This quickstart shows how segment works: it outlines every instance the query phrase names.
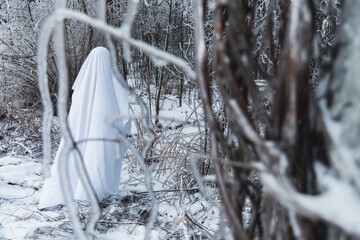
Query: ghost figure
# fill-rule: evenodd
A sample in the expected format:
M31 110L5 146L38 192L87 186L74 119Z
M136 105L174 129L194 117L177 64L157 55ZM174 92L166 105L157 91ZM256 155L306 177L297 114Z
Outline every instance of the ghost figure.
M71 134L76 143L77 147L81 153L84 164L92 186L98 198L100 199L108 195L117 194L119 189L121 167L125 149L125 143L112 140L120 140L116 132L108 123L109 116L120 115L122 119L115 123L118 130L125 134L130 134L129 105L128 90L123 87L112 71L109 51L103 47L98 47L92 50L82 66L73 86L72 102L68 117L68 122ZM62 139L57 153L51 169L51 177L45 180L39 203L39 209L43 209L64 203L64 199L61 189L59 171L59 161L60 153L64 146L64 140ZM69 155L68 171L68 175L71 191L74 199L79 200L89 200L76 168L75 161L81 160L79 155L73 149Z

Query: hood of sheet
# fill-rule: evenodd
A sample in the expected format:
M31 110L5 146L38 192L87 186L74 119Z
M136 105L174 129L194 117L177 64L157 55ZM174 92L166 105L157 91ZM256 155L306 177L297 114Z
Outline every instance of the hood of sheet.
M72 96L72 106L79 106L74 112L78 117L70 116L74 126L92 126L91 122L94 118L103 120L105 125L109 123L109 118L113 116L119 116L121 119L114 124L124 133L130 135L129 104L128 91L115 76L111 68L111 58L110 53L105 47L97 47L92 50L83 65L74 83L72 88L74 92ZM90 129L82 129L85 131L83 132L88 132ZM124 79L120 80L124 83ZM102 137L100 136L92 136L95 137ZM93 131L97 129L90 130Z

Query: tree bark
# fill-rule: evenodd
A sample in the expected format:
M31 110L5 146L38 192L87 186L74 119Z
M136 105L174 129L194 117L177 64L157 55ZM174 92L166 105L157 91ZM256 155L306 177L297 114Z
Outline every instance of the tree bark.
M156 116L155 125L158 125L159 121L160 103L161 93L163 84L164 74L164 67L161 67L160 74L158 90L156 100ZM170 0L169 5L169 11L168 20L167 31L165 39L165 42L164 51L166 51L168 50L169 42L170 30L171 26L172 12L172 0Z

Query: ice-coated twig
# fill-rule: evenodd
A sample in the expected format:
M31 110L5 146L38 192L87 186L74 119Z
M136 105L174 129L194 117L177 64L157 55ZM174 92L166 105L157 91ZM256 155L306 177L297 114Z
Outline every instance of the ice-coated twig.
M137 12L137 8L139 1L140 0L132 0L128 2L129 7L125 20L122 26L123 30L124 28L124 33L126 38L131 38L131 30L133 22ZM130 62L131 60L131 50L129 44L125 41L123 41L123 43L124 57L127 62Z
M193 69L189 65L188 63L181 58L161 50L155 47L140 40L133 39L127 36L125 31L122 27L116 28L106 24L102 21L92 18L83 13L82 13L67 9L63 9L56 12L57 18L67 18L81 21L110 34L115 37L116 37L120 40L126 41L130 45L141 50L146 54L150 56L155 57L169 63L176 65L182 69L189 78L195 79L196 75Z
M52 32L55 27L56 22L55 16L51 16L45 23L40 35L38 46L37 60L38 64L37 68L39 81L39 88L44 108L44 113L42 125L43 151L44 151L43 166L45 177L50 177L51 150L51 127L54 113L49 90L48 81L47 68L48 64L47 61L48 45L50 41Z
M359 190L360 188L360 169L356 166L356 162L352 160L340 146L342 145L339 142L341 138L338 134L338 131L330 131L330 129L333 129L338 126L336 122L332 120L330 114L329 109L327 109L325 100L321 100L317 103L318 107L322 114L322 117L318 119L323 127L323 130L325 134L327 143L329 147L329 154L331 163L338 172L342 178L354 183Z
M152 141L154 137L154 135L152 131L149 126L150 116L148 108L142 98L136 94L134 90L130 87L128 85L124 80L120 72L116 63L117 61L116 54L116 48L111 39L110 34L106 33L106 37L109 49L110 49L112 60L111 58L112 69L117 79L121 84L123 87L128 89L130 93L134 96L140 105L141 113L141 115L146 116L148 117L146 118L140 118L142 121L142 123L145 128L147 133L151 135L150 139L148 140Z
M195 161L196 161L195 155L192 155L189 157L190 161L190 165L193 171L193 173L195 177L195 179L199 187L200 191L204 196L207 201L209 202L213 202L213 201L210 196L210 195L206 189L204 182L204 180L200 173L197 165Z
M360 224L357 218L351 217L355 212L360 212L360 208L358 203L360 199L358 192L347 183L335 178L337 177L322 174L318 177L326 184L326 190L321 194L314 196L299 193L293 188L289 182L285 183L284 179L280 180L272 173L263 172L261 175L262 181L266 190L266 193L272 195L290 211L294 211L298 214L315 219L322 220L341 229L349 235L359 238L360 234ZM343 206L340 209L339 206Z
M288 166L288 160L284 152L280 150L278 146L274 142L268 141L264 141L253 128L243 112L239 106L235 99L230 99L229 104L230 108L234 111L235 116L235 120L241 128L243 132L245 137L253 143L257 153L262 161L261 163L251 164L251 165L259 170L264 170L268 169L264 166L266 165L270 168L271 166L274 167L275 163L272 159L276 159L277 163L275 168L277 172L281 174L280 177L285 177L285 173Z
M260 138L256 132L252 127L250 123L243 113L236 101L235 99L230 99L229 101L229 105L234 112L234 113L236 116L236 118L235 118L238 123L239 126L242 127L242 130L247 138L256 144L260 144L261 143L261 139Z
M228 215L231 219L233 226L233 231L237 233L243 239L248 239L247 235L244 230L240 221L240 220L236 214L234 207L231 203L230 195L226 187L224 180L225 178L219 163L215 161L214 167L217 181L219 186L219 190L223 199L223 206ZM212 157L217 158L218 158L216 139L215 133L211 131L210 136L210 149Z
M10 143L7 147L8 147L12 145L19 145L21 147L31 155L32 155L32 153L31 149L30 149L23 144L19 142L14 142Z
M105 23L106 23L106 3L107 5L106 1L98 1L97 4L97 10L98 8L97 14L97 18L101 21Z
M146 157L148 151L152 145L152 141L146 141L147 143L143 148L141 155L116 125L116 122L122 119L122 116L114 116L108 119L108 121L112 127L119 137L121 141L123 141L134 155L138 162L144 172L145 182L146 189L148 190L149 196L152 201L151 207L151 211L148 223L146 227L146 231L144 239L150 239L151 235L151 230L155 222L157 216L158 206L155 193L154 192L152 184L152 178L151 173L149 169L146 165L144 160Z
M75 162L78 173L85 189L86 193L90 200L91 206L91 214L88 221L86 229L86 232L90 235L94 236L98 233L95 232L95 226L98 219L100 218L101 212L98 202L98 199L92 186L84 164L84 160L79 148L76 147L74 150L78 154L79 158Z
M54 32L54 36L55 52L57 56L57 59L59 71L59 94L57 107L58 111L60 128L62 132L64 141L64 148L60 151L59 164L59 175L61 184L61 188L68 211L72 224L75 233L79 239L83 240L88 239L86 235L83 231L80 223L77 217L77 212L73 203L72 196L70 188L69 178L67 169L68 163L68 157L73 146L71 136L68 128L67 121L67 98L68 86L67 82L68 78L68 71L65 60L65 51L63 31L64 29L64 24L63 20L56 19L56 23ZM57 10L65 7L66 3L65 1L57 1Z
M68 82L68 71L65 53L65 43L64 30L65 28L64 19L57 19L56 27L54 31L55 53L56 52L59 71L59 95L57 107L59 115L59 121L64 141L64 147L60 153L59 162L59 175L66 206L67 206L74 230L79 239L87 239L90 233L94 231L95 224L100 215L100 210L96 196L91 185L85 169L84 163L75 157L75 161L79 177L85 189L87 195L91 203L92 215L91 213L87 231L87 234L82 230L81 225L77 216L77 211L74 205L69 182L68 171L68 164L70 152L74 149L74 144L67 121L67 114ZM66 1L59 1L57 4L57 9L63 9L66 5Z
M302 233L301 228L296 215L294 211L290 210L289 211L289 217L290 223L294 232L294 235L297 240L301 240L305 239Z
M155 222L157 214L157 205L156 196L153 190L152 185L152 180L151 173L145 163L145 159L148 151L151 146L154 139L154 135L149 126L149 122L146 120L149 115L148 108L140 97L131 89L129 87L122 77L117 65L117 50L111 39L111 35L107 32L105 34L109 49L112 57L111 61L112 67L113 72L118 80L124 88L126 88L136 97L140 104L142 113L147 117L143 118L143 124L147 131L150 137L147 142L148 142L142 151L141 156L135 148L128 140L123 132L116 127L115 124L117 121L121 120L125 117L130 117L128 116L114 116L109 118L109 124L114 130L118 135L120 139L124 142L135 156L137 160L142 168L144 172L145 178L145 185L149 193L150 198L152 201L152 208L148 224L147 223L144 239L150 239L151 235L151 230ZM99 16L103 16L99 20L105 22L106 18L104 13L99 13ZM133 7L131 11L135 11L134 13L130 13L130 15L133 15L132 18L136 15L136 8ZM103 3L101 8L98 8L103 11L105 10L105 4ZM128 31L130 32L130 27L133 20L130 22ZM126 46L124 44L124 52Z
M360 210L358 203L360 199L359 195L356 189L346 177L340 174L340 178L330 171L322 167L315 166L318 183L321 193L315 196L300 193L295 189L290 180L286 175L286 171L288 159L283 151L271 142L260 142L257 149L264 149L259 154L262 161L266 164L269 160L277 159L280 161L276 170L269 165L259 169L266 194L272 195L284 206L289 210L291 224L297 238L301 239L303 236L296 220L295 213L307 217L324 221L342 230L348 234L357 238L360 236L360 225L356 218L347 217L354 212L359 212ZM333 159L333 161L342 161L338 159ZM338 208L338 206L343 206L343 208ZM325 128L328 127L323 123ZM331 146L335 144L331 143Z
M204 10L203 1L193 1L194 7L194 17L196 50L195 55L197 79L200 87L199 87L204 104L204 109L210 128L216 128L216 122L211 105L211 98L209 88L209 78L207 66L207 53L205 43L205 38L203 26ZM214 161L214 169L216 174L219 190L223 200L223 207L229 217L232 224L232 230L241 238L246 240L248 237L242 226L240 220L236 214L236 211L231 201L229 193L225 185L223 172L218 161ZM218 156L218 148L217 143L216 130L214 129L210 132L210 146L211 156L216 159Z

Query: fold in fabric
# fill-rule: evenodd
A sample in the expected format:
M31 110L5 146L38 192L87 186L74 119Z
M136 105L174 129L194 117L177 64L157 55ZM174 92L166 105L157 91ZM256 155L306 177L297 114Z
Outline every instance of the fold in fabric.
M130 134L129 106L128 90L122 86L111 70L110 53L105 47L98 47L92 50L82 66L73 86L72 102L68 117L68 121L71 133L76 143L82 141L77 146L82 155L85 167L91 183L96 194L99 199L112 194L117 194L119 190L120 175L122 162L124 156L125 146L124 142L104 141L107 140L120 140L113 128L108 125L108 118L115 115L121 116L121 120L115 123L117 128L122 132L126 134ZM39 203L39 209L45 208L61 204L65 204L61 189L58 165L60 153L64 146L64 141L62 139L51 169L51 177L45 180ZM76 151L72 151L69 155L68 174L72 194L74 199L79 200L88 200L85 190L77 172L75 161L81 160ZM96 141L90 139L97 139Z

